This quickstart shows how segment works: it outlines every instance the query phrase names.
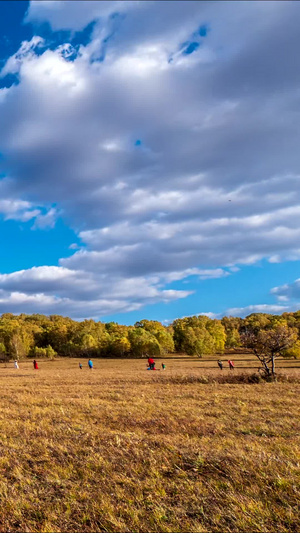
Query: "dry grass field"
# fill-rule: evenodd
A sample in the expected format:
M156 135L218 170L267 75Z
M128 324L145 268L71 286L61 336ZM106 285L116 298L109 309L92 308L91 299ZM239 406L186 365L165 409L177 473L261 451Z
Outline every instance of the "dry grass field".
M177 357L166 359L166 371L147 372L144 360L94 360L94 370L90 371L85 360L81 371L75 358L39 362L40 370L34 372L31 362L20 362L20 370L15 370L12 363L0 367L0 531L49 532L223 532L300 532L299 502L300 498L299 474L300 470L299 421L300 361L282 361L277 365L289 367L283 370L289 379L274 383L218 383L221 373L216 366L216 360L201 360ZM258 365L250 355L235 355L234 377L257 369ZM221 377L234 375L225 367Z

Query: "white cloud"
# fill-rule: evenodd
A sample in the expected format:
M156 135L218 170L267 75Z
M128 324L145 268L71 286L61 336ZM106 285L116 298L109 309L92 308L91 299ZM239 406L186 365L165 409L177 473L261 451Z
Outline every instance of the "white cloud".
M195 316L205 316L211 319L218 319L222 317L220 316L222 315L211 312L203 312L199 313L195 313L194 315L185 315L178 318L182 319L185 318L189 318ZM173 321L177 319L178 317L177 318L171 319L166 319L161 322L166 326L170 325Z
M76 318L87 317L98 317L102 315L138 309L143 305L161 302L168 303L180 298L186 298L192 291L165 289L161 288L159 278L155 277L149 278L138 277L132 278L124 278L98 273L88 273L84 271L67 269L63 267L49 266L41 266L6 274L0 274L0 301L2 312L6 309L11 309L11 312L24 312L31 307L37 312L67 314Z
M33 205L29 202L20 200L10 199L2 199L0 202L0 212L4 217L5 220L15 220L19 221L26 222L32 219L35 219L40 216L40 209L33 209Z
M57 216L63 217L78 232L84 246L68 258L61 258L58 268L67 273L64 283L39 278L37 270L2 279L3 289L23 294L22 282L28 287L28 295L49 294L71 311L75 301L86 302L87 313L98 306L99 316L112 298L114 309L126 310L149 303L189 296L189 291L172 291L166 284L193 276L203 279L222 277L238 271L239 265L254 263L263 258L275 262L300 258L299 129L295 120L298 103L298 73L300 60L294 52L299 42L299 5L288 2L262 3L147 2L31 2L26 22L48 22L54 30L67 29L76 32L95 20L89 43L75 52L71 41L53 47L36 35L9 58L1 74L18 74L19 83L5 90L0 98L0 150L5 156L0 169L8 175L9 192L7 204L0 203L0 211L5 217L23 221L33 219L35 228L53 227ZM200 45L194 53L184 55L188 42ZM111 295L105 289L111 284ZM99 302L90 308L88 302Z
M47 0L42 2L38 1L31 1L29 7L26 18L26 22L44 22L46 19L51 25L54 30L67 29L71 29L75 31L79 31L92 21L101 17L107 17L119 9L126 11L133 2L109 1L104 0L100 2L96 1L86 0L84 2L73 2L54 0L55 1ZM138 2L133 3L138 4Z
M38 293L31 295L25 293L17 292L8 293L0 292L0 303L2 313L11 312L16 314L25 313L33 313L56 314L58 313L65 316L71 316L77 319L82 319L88 317L98 319L99 313L103 315L125 311L133 311L140 308L141 304L132 303L120 300L115 300L111 298L88 301L79 301L68 298L63 298L46 295L43 293Z
M38 229L47 228L53 228L55 225L58 215L57 211L55 208L51 208L44 214L39 213L36 217L33 227L34 228L40 228Z
M36 49L42 47L45 43L44 39L38 36L34 36L30 41L23 41L18 51L7 60L5 64L0 73L0 77L4 77L8 74L15 74L19 73L21 67L24 59L28 60L30 58L34 59Z
M216 269L204 269L192 268L181 271L177 272L171 272L164 275L164 281L169 282L185 279L191 276L195 276L202 280L219 278L228 276L230 273L220 268Z
M287 284L281 286L275 287L271 290L271 294L275 295L279 301L281 301L300 300L300 278L296 279L293 283Z
M258 304L256 305L250 305L245 307L241 307L231 308L227 310L225 314L228 316L233 316L244 317L250 314L255 313L260 313L281 314L289 311L296 310L297 307L286 306L273 304Z

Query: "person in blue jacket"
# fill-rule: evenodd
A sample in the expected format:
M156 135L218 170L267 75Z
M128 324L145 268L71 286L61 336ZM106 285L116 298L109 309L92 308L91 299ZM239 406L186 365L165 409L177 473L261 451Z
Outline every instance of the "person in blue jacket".
M93 369L93 363L91 359L88 360L88 365L89 369Z

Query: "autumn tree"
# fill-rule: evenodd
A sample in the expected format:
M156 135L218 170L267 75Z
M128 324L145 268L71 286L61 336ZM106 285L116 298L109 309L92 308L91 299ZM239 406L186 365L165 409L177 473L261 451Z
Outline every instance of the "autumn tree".
M226 337L225 329L220 320L213 320L206 316L193 316L175 320L172 325L174 332L174 341L176 350L180 352L185 352L189 355L198 355L199 357L217 352L222 352L224 349Z
M115 333L112 333L110 336L108 345L107 350L107 354L111 357L126 357L130 355L131 348L131 344L129 340L127 335L123 335Z
M170 353L174 352L175 349L172 335L169 330L158 321L146 320L142 320L135 323L135 328L142 328L152 334L157 340L159 344L161 354Z
M243 332L249 331L254 332L256 335L261 330L267 329L270 325L270 319L271 315L264 313L253 313L249 315L242 321L242 323L240 329L240 333L245 333Z
M206 329L210 335L213 341L213 352L223 352L225 347L226 335L226 333L225 328L220 320L214 319L210 319L206 324Z
M158 356L175 351L200 356L223 352L224 347L233 348L240 345L242 336L244 346L251 347L261 359L265 372L272 374L272 357L274 363L279 354L285 357L300 357L300 310L293 313L285 313L281 316L262 313L253 313L244 319L233 317L225 317L221 320L212 319L204 315L192 316L178 319L168 326L154 320L141 320L133 326L120 325L115 322L104 323L92 320L75 321L70 318L57 315L46 316L39 314L28 315L24 314L16 315L7 313L0 316L0 356L2 360L6 359L38 356L52 358L57 354L61 356L76 357L82 356L89 357L142 357L147 354ZM274 332L287 332L291 335L277 335L277 345L274 339ZM293 341L289 341L286 337L292 337Z
M0 342L0 358L4 363L5 361L5 366L9 359L9 356L7 355L6 348L3 342Z
M185 329L184 337L181 345L181 349L189 355L197 355L198 357L202 357L213 352L214 350L214 343L212 338L208 331L204 328L187 326Z
M228 316L230 317L226 316L221 319L221 322L225 329L226 338L225 343L226 348L235 348L239 346L240 346L240 335L239 331L241 324L241 319L237 317Z
M143 328L137 327L129 328L128 338L130 342L131 348L131 354L135 357L143 357L148 355L152 356L156 356L160 355L160 348L159 343L154 335L153 335L148 331Z
M275 378L275 361L279 356L283 356L286 350L294 346L297 341L297 335L295 329L289 327L284 325L279 325L273 329L269 329L257 331L249 329L242 334L242 341L244 346L251 349L260 362L267 377Z
M285 358L289 358L300 359L300 340L297 340L293 345L288 347L283 351L282 356Z

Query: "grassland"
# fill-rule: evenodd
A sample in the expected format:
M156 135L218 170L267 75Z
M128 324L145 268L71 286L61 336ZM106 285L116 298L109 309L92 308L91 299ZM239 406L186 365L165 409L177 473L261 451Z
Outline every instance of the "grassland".
M199 361L193 358L166 359L167 370L156 372L146 371L145 360L94 360L94 371L88 370L86 360L82 371L78 367L78 360L41 361L39 371L32 370L32 363L21 361L19 370L15 370L12 363L6 368L0 366L0 531L51 532L103 531L116 532L300 532L299 504L300 364L294 361L279 363L290 378L287 382L247 384L217 382L221 374L214 360ZM257 363L249 355L235 357L235 375L257 369ZM222 375L231 376L227 367Z

